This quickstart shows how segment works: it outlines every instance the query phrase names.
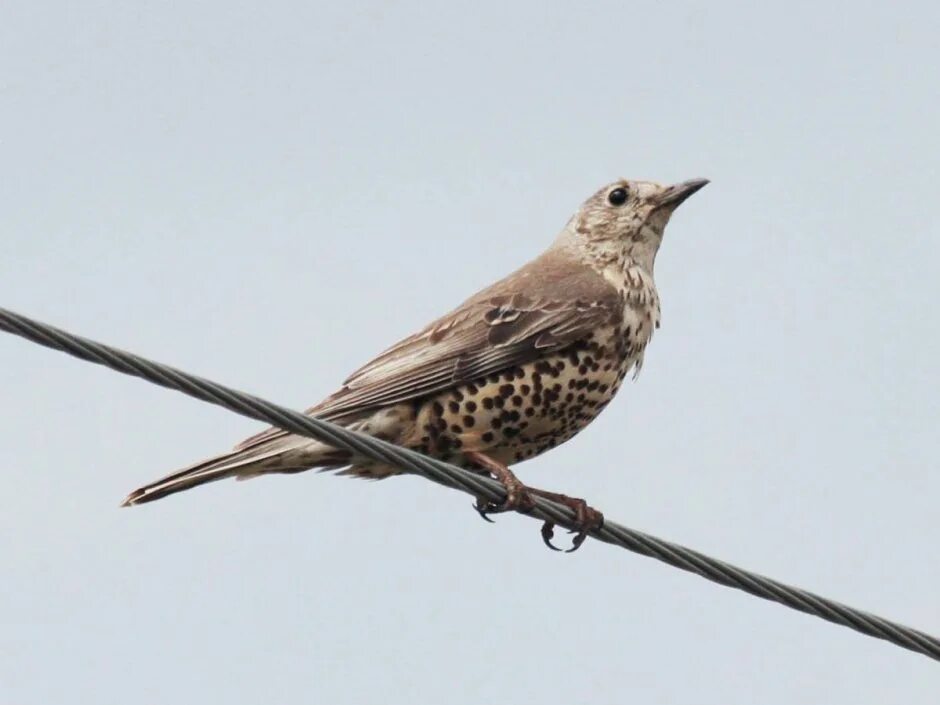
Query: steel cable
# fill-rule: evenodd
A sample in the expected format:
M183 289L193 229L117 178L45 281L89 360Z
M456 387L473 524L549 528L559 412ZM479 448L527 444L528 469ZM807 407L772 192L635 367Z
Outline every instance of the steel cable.
M303 414L139 356L81 337L4 309L0 308L0 329L37 343L183 393L299 435L303 435L424 477L433 481L497 503L505 501L505 493L499 482L421 454ZM718 583L826 620L940 660L940 639L919 631L742 569L693 550L605 520L603 528L589 532L593 538L650 557ZM535 496L535 507L528 515L572 529L575 516L571 508Z

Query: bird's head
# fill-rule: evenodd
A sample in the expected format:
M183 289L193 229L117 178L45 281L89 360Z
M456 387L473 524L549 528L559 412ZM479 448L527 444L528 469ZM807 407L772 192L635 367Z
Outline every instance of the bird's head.
M665 227L675 209L690 196L709 183L707 179L694 179L668 186L648 181L620 180L607 185L588 198L569 222L560 239L567 245L572 245L589 255L606 259L626 255L651 270L656 253L661 243Z

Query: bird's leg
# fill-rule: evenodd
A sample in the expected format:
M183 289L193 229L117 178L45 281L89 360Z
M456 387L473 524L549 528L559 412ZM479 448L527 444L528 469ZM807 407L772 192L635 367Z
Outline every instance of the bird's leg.
M474 507L484 520L492 522L488 517L489 514L510 511L529 511L534 505L527 488L506 465L482 453L475 451L467 451L464 455L468 460L480 468L492 474L503 486L506 491L507 498L500 506L478 497Z
M507 498L503 504L495 505L482 498L478 498L474 507L484 520L492 522L487 515L509 511L527 512L535 506L531 496L538 496L571 508L576 513L575 528L570 531L576 534L571 547L567 552L573 552L581 546L590 531L601 528L604 520L603 514L587 504L585 500L524 485L506 465L482 453L474 451L466 451L465 457L480 468L491 473L506 488ZM541 529L541 534L544 542L552 550L560 550L551 543L554 533L555 522L545 521Z
M589 532L603 527L604 517L601 512L588 505L584 499L571 497L562 494L530 487L526 489L529 493L555 502L571 508L576 513L575 528L569 531L576 534L572 542L572 547L565 552L575 552L583 543ZM553 550L560 550L551 543L554 533L554 522L546 521L543 525L541 531L543 540L548 547Z

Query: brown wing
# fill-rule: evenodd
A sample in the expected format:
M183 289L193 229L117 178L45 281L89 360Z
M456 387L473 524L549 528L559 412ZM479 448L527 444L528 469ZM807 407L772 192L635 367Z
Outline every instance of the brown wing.
M552 251L472 298L418 333L400 341L350 376L339 391L305 412L328 421L371 409L422 397L524 363L583 338L594 329L621 316L623 309L615 289L587 267L569 262ZM277 429L270 429L246 440L238 448L251 447L285 434Z

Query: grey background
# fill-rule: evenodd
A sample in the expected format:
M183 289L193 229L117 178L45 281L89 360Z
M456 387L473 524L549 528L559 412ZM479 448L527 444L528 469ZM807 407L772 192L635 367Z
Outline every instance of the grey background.
M665 312L642 373L591 428L562 449L518 468L529 482L586 497L617 520L934 633L940 633L940 477L936 469L938 323L938 24L937 3L539 3L369 3L47 3L11 1L0 6L0 304L303 409L372 355L537 253L597 186L621 176L669 181L707 175L714 183L683 206L670 226L656 272ZM0 338L2 505L0 509L0 703L512 702L683 703L936 703L940 668L928 659L598 543L566 557L542 549L535 522L511 516L483 525L464 496L412 477L369 483L315 474L215 485L132 511L116 507L127 490L227 446L259 428L254 422L5 336Z

